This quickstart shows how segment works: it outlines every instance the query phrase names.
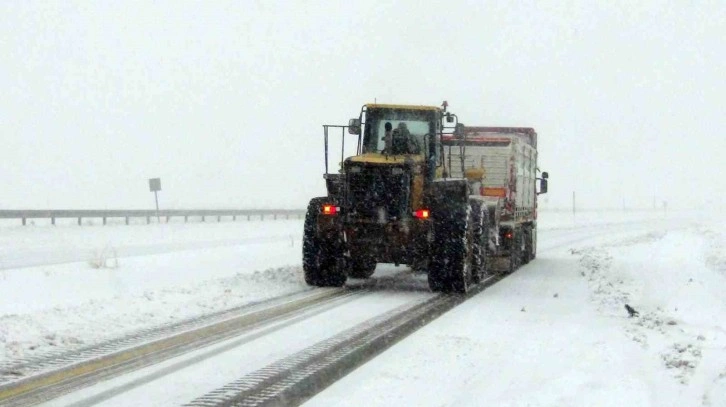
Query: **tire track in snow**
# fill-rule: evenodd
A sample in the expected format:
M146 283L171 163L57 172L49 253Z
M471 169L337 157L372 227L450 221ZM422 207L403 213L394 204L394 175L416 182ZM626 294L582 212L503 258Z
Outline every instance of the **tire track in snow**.
M298 313L305 312L305 317L310 317L331 307L338 306L370 291L364 289L352 290L333 289L329 290L314 290L313 294L265 307L252 307L248 312L214 323L165 336L161 339L109 353L108 349L103 347L90 349L83 353L75 364L0 385L0 404L12 406L32 405L119 375L195 350L250 331L281 322L277 329L284 327L284 320L294 318ZM73 363L73 360L53 360L53 363ZM122 340L113 344L123 346L127 343ZM226 312L228 317L235 312Z
M299 405L348 373L474 295L501 280L502 276L491 276L479 284L465 296L438 294L434 297L409 303L357 325L341 333L322 341L238 379L193 400L184 406L196 407Z

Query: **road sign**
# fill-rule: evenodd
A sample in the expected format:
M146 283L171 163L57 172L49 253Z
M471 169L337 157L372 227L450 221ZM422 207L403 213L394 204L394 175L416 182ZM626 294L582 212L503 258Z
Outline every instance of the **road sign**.
M161 185L160 178L152 178L150 179L149 180L149 187L151 192L161 191Z

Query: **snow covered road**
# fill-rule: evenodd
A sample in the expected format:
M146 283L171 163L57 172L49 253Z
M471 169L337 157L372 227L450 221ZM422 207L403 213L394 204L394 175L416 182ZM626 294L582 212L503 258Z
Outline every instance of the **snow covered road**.
M687 220L626 226L603 226L570 234L542 233L539 258L477 297L472 298L338 382L308 402L307 406L350 405L382 405L457 406L482 405L513 406L603 406L620 405L643 406L726 406L726 278L724 236L718 227L700 227ZM627 303L639 310L641 316L630 319L623 306Z
M61 405L88 406L102 402L109 406L127 406L144 399L146 405L180 405L208 392L224 386L233 380L263 368L284 357L295 353L377 316L407 304L414 305L435 295L425 292L396 292L378 291L374 292L362 292L358 295L345 298L337 304L321 311L314 310L290 318L231 339L137 371L119 378L106 381L52 401L47 405Z
M542 217L537 260L431 323L308 401L310 405L726 405L726 253L726 238L719 224L705 226L688 215L663 219L662 214L587 214L576 217L560 213ZM230 308L261 299L306 289L300 277L299 221L280 221L272 227L273 222L202 225L186 236L182 226L165 236L148 236L138 244L168 252L121 258L119 267L94 269L84 262L0 271L0 294L13 300L0 304L0 340L6 360L92 343L145 327ZM146 405L175 405L189 401L324 338L399 305L429 295L423 277L411 275L400 281L389 277L405 269L382 265L375 275L388 284L371 298L345 304L272 334L259 341L237 338L93 387L48 404L125 405L143 399ZM628 303L640 311L639 317L629 318L623 304ZM101 227L83 229L88 242ZM203 231L207 226L217 226L213 233ZM30 281L33 291L20 289Z

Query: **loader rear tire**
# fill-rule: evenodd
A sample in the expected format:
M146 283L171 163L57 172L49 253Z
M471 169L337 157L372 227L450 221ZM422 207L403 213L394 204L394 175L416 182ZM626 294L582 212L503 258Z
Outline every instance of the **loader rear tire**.
M308 285L320 287L339 287L344 285L346 280L346 276L337 266L336 254L335 247L333 243L321 237L317 232L317 219L320 214L320 209L328 199L324 197L313 198L308 205L304 225L303 248L303 268L305 281Z
M475 236L475 223L474 208L468 203L455 207L449 207L448 213L434 215L434 241L432 247L432 254L428 276L428 281L430 289L435 292L447 292L466 293L473 282L472 276L475 252L473 249Z

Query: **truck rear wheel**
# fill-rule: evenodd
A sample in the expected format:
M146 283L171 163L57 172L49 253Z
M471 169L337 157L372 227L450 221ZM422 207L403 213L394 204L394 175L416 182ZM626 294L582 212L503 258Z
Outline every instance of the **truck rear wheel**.
M303 268L305 281L308 285L321 287L330 286L334 286L338 287L344 285L346 278L345 274L337 267L336 253L334 245L328 240L321 237L317 232L317 221L322 205L327 202L327 198L322 197L318 198L313 198L310 202L307 209L304 225L303 248Z
M476 284L480 283L483 277L487 274L486 257L486 244L488 231L487 226L487 213L485 205L479 201L473 200L471 203L473 215L472 252L472 283Z
M511 233L513 233L512 242L510 250L509 263L509 267L508 274L510 274L517 270L521 264L523 251L522 248L523 234L522 229L516 229Z
M521 255L521 260L522 264L528 264L533 257L533 239L532 234L531 227L528 226L523 228L524 249Z

